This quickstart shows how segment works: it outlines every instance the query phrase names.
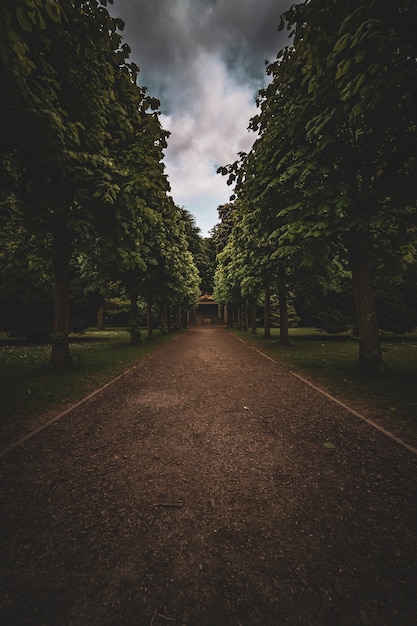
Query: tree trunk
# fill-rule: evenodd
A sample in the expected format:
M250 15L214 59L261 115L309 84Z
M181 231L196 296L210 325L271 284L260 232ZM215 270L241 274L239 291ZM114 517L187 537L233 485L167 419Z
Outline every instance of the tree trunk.
M152 305L152 301L148 298L147 305L147 333L148 339L154 338L153 337L153 324Z
M353 291L356 313L359 338L359 359L361 363L377 367L381 366L382 360L382 356L379 332L379 327L372 281L369 247L369 235L368 231L362 230L352 234L352 243L350 251L350 258L352 275Z
M104 331L105 329L105 321L104 323L105 317L105 307L101 306L98 311L97 318L98 331Z
M256 300L253 300L251 304L251 334L256 334L257 332L256 317L257 311Z
M182 327L182 321L181 310L180 308L177 304L174 308L173 319L173 330L177 330Z
M235 325L235 309L234 304L229 303L228 306L228 313L229 325L232 329Z
M133 346L139 346L142 342L142 336L140 331L139 318L139 310L137 302L138 298L138 290L135 288L131 288L129 293L130 301L130 322L129 326L130 338L130 344Z
M183 327L183 320L182 313L181 309L179 305L174 306L174 330L176 330Z
M268 284L265 288L264 315L264 338L271 338L270 313L270 309L271 305L270 300L270 287Z
M280 345L289 345L289 329L288 314L287 297L286 274L285 267L281 266L279 269L278 274L279 281L278 282L279 309L280 313Z
M70 304L70 266L72 235L70 231L64 226L58 225L54 233L53 246L54 278L54 315L51 358L51 364L54 369L62 369L68 366L70 362L69 349L69 326Z
M165 336L166 332L166 319L167 317L166 308L165 304L162 303L160 307L160 334Z
M243 325L243 330L246 331L248 330L248 309L247 302L248 301L244 300L242 302L243 311L242 309Z

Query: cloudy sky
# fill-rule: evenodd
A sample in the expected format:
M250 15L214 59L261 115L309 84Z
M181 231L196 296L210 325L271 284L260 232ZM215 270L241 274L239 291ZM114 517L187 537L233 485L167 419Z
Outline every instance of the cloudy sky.
M255 137L247 129L249 120L256 112L255 97L266 81L265 60L273 61L278 51L287 43L286 31L278 33L277 29L281 14L293 3L289 0L114 0L114 6L109 8L112 15L124 19L123 39L132 49L131 57L140 67L140 83L147 86L149 94L161 100L161 123L171 134L165 158L166 169L171 187L171 194L176 204L184 207L194 215L203 236L207 236L210 230L218 221L217 207L227 202L232 192L224 177L215 173L218 166L234 162L240 151L249 151Z

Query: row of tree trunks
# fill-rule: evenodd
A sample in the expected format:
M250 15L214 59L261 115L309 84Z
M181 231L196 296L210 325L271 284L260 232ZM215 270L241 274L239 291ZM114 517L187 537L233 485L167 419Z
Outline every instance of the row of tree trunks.
M63 369L70 364L69 342L70 320L70 265L72 250L73 234L71 230L58 224L53 234L54 289L54 313L51 358L51 364L54 369ZM139 291L133 284L129 290L130 309L129 318L130 343L135 346L140 345L143 340L140 329L140 313L138 305ZM169 306L161 306L161 332L172 332L171 312ZM153 335L154 324L152 308L153 304L151 299L147 300L147 337L152 339ZM176 307L174 314L174 326L179 327L187 323L187 316L183 315L180 307ZM103 305L98 312L98 330L104 330L104 318L105 310Z
M367 229L361 229L352 233L351 240L350 257L353 291L359 338L359 359L362 364L373 367L380 367L382 363L382 355L378 319L372 279L369 233ZM286 277L285 267L281 266L278 272L278 289L280 320L280 345L289 345L289 332ZM271 287L267 283L264 294L264 338L271 338L270 310L271 304ZM256 302L252 302L252 321L251 332L256 334ZM238 306L238 328L243 329L241 306Z
M138 305L138 300L139 294L137 288L132 287L129 291L130 307L129 323L130 339L131 345L139 345L144 341L140 330L140 311ZM161 333L165 333L165 329L170 333L176 328L186 327L187 323L187 315L177 306L173 312L171 318L171 311L168 305L161 307L160 316L160 327ZM148 299L147 306L147 338L153 338L154 329L153 308L152 301ZM100 307L98 314L98 330L104 330L104 307Z
M176 328L186 327L188 323L188 319L187 312L183 310L178 306L172 311L169 305L161 305L160 314L160 329L163 334L166 332L171 333ZM147 338L154 338L154 327L153 304L152 299L147 299Z
M289 345L289 331L288 310L287 293L286 274L285 267L282 266L279 271L278 280L278 289L280 320L280 343L283 345ZM249 310L248 303L243 300L233 307L229 320L230 325L234 326L236 320L236 325L239 330L248 330L249 326ZM264 338L271 338L271 286L266 284L264 294ZM250 306L250 318L251 334L257 334L257 306L256 299L252 299Z

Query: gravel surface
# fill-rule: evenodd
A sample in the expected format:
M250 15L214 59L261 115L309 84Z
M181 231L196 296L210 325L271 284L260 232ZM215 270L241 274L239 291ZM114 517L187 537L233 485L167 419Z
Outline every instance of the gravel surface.
M325 626L403 626L417 623L417 456L294 377L286 367L269 361L222 328L205 326L190 329L144 360L125 376L0 458L1 553L0 625L113 626L125 625L246 626Z

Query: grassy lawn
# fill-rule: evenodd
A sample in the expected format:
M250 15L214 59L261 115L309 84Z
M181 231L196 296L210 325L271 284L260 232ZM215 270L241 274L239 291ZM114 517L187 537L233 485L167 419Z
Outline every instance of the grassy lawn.
M92 391L131 367L163 343L176 335L158 336L151 340L147 340L139 347L130 347L129 342L129 334L126 330L116 329L104 331L89 331L82 335L71 337L70 350L72 365L69 369L62 371L53 371L49 365L50 345L32 345L0 338L0 424L6 425L12 421L22 422L26 415L34 414L68 403L74 403Z
M235 330L236 334L263 351L276 358L346 402L364 401L384 413L384 421L387 427L398 431L402 429L412 430L417 437L417 334L413 335L385 337L383 341L384 368L380 371L372 372L361 369L358 363L358 342L349 335L329 335L310 328L290 330L290 346L280 346L278 342L279 330L273 330L271 340L263 339L263 330L259 328L257 335ZM152 340L147 340L139 347L129 346L129 333L121 328L107 331L90 331L81 336L72 336L70 348L73 367L61 372L54 371L49 367L50 345L30 345L20 342L14 342L0 337L0 426L6 426L24 424L25 416L41 413L52 408L74 403L132 366L145 356L176 335L157 336Z
M362 401L384 412L384 421L387 427L397 430L401 429L412 430L417 436L417 334L410 334L402 336L387 336L382 339L383 359L383 367L381 371L370 372L360 366L358 360L358 341L349 335L329 335L311 328L295 328L290 330L290 346L280 346L279 341L279 330L272 330L272 336L269 340L263 338L263 329L258 329L257 335L252 335L248 332L234 331L239 336L275 358L286 363L297 372L325 389L343 401L349 402Z

